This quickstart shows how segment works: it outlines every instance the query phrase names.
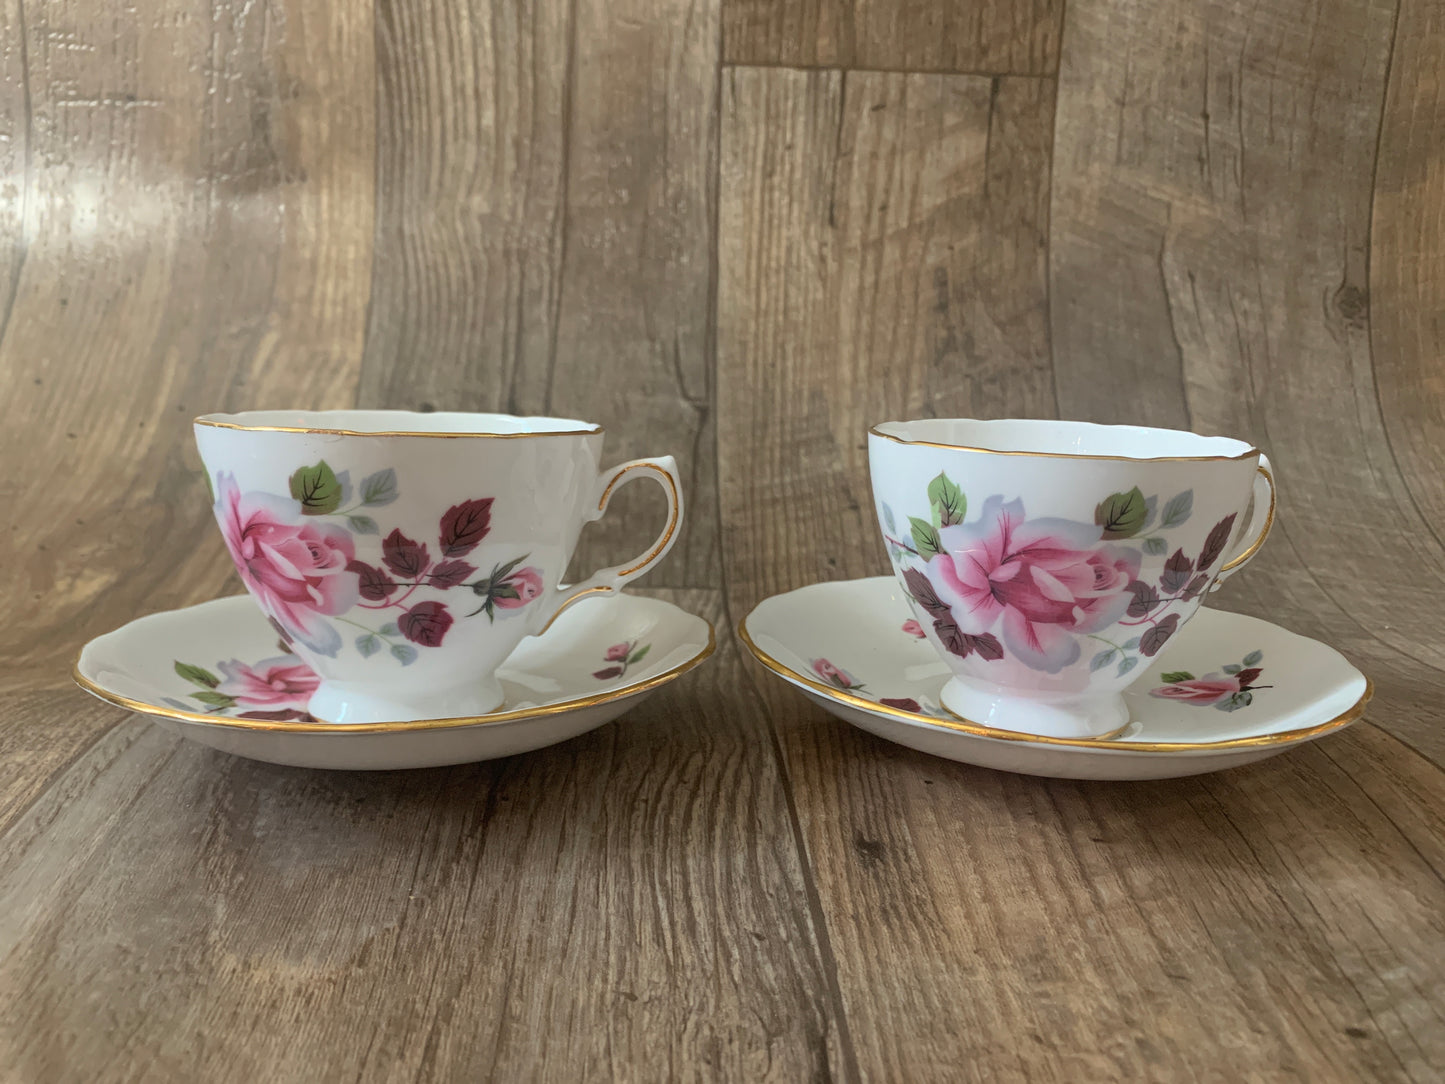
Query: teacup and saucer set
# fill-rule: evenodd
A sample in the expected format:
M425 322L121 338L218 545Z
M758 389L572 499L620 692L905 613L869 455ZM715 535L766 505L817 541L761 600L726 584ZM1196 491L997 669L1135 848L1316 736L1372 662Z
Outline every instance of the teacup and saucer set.
M505 756L554 744L604 724L705 659L715 647L710 623L666 602L625 594L621 589L668 554L684 512L678 473L672 457L636 460L602 471L603 430L594 424L555 418L456 413L261 411L201 417L194 424L221 534L248 594L139 618L86 644L74 670L77 683L102 699L147 715L188 738L242 756L289 765L351 769L393 769L454 764ZM601 518L618 487L643 477L660 483L669 502L665 528L645 554L574 585L560 583L585 523Z
M1268 459L1244 441L1169 430L1050 421L932 419L876 425L869 433L869 458L877 516L894 576L814 585L763 600L742 622L739 635L761 663L834 715L882 738L955 761L1035 775L1087 779L1157 779L1204 773L1259 760L1346 727L1362 714L1373 688L1335 649L1259 619L1203 607L1204 598L1259 551L1274 519L1275 493Z

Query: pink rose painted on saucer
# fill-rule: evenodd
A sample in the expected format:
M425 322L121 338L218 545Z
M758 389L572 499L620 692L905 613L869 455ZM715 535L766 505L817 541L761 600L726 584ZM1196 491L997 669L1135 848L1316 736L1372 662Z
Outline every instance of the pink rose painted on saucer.
M818 658L811 661L811 666L814 671L822 680L836 688L846 691L857 691L863 689L864 685L856 681L851 674L835 665L825 658Z
M320 677L295 655L286 654L247 664L235 659L218 663L220 677L203 667L178 661L174 663L175 672L200 690L189 695L203 705L209 714L221 714L245 719L313 721L307 709L310 698L320 683ZM188 705L176 702L181 708Z
M900 539L892 510L885 503L881 508L889 550L911 599L931 620L931 632L948 653L972 660L986 675L988 664L1011 658L1033 670L1054 674L1082 662L1084 645L1095 642L1088 664L1091 673L1113 665L1120 677L1159 652L1180 626L1178 607L1195 601L1212 583L1215 564L1221 561L1236 518L1233 513L1216 524L1196 557L1176 547L1156 579L1140 579L1144 554L1160 557L1170 553L1169 533L1191 518L1194 492L1188 489L1163 502L1135 487L1099 501L1092 524L1052 517L1029 518L1023 501L996 494L986 498L976 519L966 520L968 503L962 489L941 472L928 486L930 518L908 516L909 535ZM1137 627L1138 635L1104 635L1115 626Z
M641 644L637 640L617 643L609 647L605 653L604 660L612 665L607 666L600 670L593 672L593 677L599 680L610 680L624 676L630 667L642 661L650 651L651 644Z
M1232 712L1252 704L1254 691L1273 687L1255 684L1262 674L1263 651L1255 650L1246 655L1241 663L1226 665L1221 673L1214 673L1198 678L1188 671L1173 671L1162 674L1161 679L1166 683L1151 690L1152 697L1180 702L1202 707L1211 706L1223 711Z

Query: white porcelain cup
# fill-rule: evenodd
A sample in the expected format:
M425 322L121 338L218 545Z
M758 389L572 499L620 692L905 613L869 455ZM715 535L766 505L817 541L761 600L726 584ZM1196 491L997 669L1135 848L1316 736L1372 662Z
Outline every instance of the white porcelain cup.
M323 678L308 707L318 720L350 723L469 717L496 710L504 698L494 672L526 635L541 633L568 604L587 594L615 592L663 558L675 540L684 507L673 457L635 460L601 471L602 428L568 419L483 414L370 411L259 411L197 418L195 436L211 483L216 518L244 586L295 652ZM625 565L608 568L575 585L560 585L584 523L601 518L616 487L644 476L660 483L668 498L667 525L646 553Z
M954 674L941 695L946 708L967 720L1004 729L1060 737L1096 737L1118 730L1130 721L1121 692L1145 673L1213 587L1257 553L1273 521L1275 494L1267 458L1244 441L1171 430L1058 421L931 419L879 424L869 432L869 459L877 514L897 577L927 638Z

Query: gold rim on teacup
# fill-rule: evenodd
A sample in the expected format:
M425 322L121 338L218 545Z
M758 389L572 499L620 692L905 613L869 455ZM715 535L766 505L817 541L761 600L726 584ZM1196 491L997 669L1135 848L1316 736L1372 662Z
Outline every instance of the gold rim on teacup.
M511 439L602 435L605 431L602 426L573 419L548 416L517 416L518 420L563 422L578 428L513 432L497 432L462 430L449 431L360 429L311 425L281 425L250 423L234 420L259 415L280 415L294 412L261 410L236 413L211 413L194 418L194 424L224 429L258 432L282 432L357 437L420 437L450 439L474 438ZM366 414L421 417L427 417L431 412L339 409L319 411L296 411L298 415L327 416ZM447 412L436 412L443 415L463 415L477 418L514 417L510 415L485 412Z
M1248 445L1245 451L1231 455L1143 456L991 448L984 446L904 437L883 431L882 426L899 426L946 419L916 419L912 422L904 421L881 422L869 427L870 434L899 444L996 455L1134 462L1182 462L1237 461L1260 455L1260 449ZM1098 430L1111 431L1160 432L1192 437L1205 440L1225 439L1244 444L1234 438L1207 437L1184 430L1139 426L1106 425L1101 423L1056 421L1051 419L1008 419L1076 427L1085 426ZM969 420L988 425L989 419Z

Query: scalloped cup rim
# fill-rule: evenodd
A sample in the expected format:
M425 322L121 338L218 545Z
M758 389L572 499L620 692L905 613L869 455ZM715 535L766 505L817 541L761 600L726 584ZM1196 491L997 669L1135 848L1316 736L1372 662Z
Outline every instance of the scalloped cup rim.
M880 422L869 427L870 436L906 445L985 454L1144 462L1199 462L1246 459L1261 455L1260 449L1238 438L1207 435L1167 428L1042 419L999 419L931 418Z

